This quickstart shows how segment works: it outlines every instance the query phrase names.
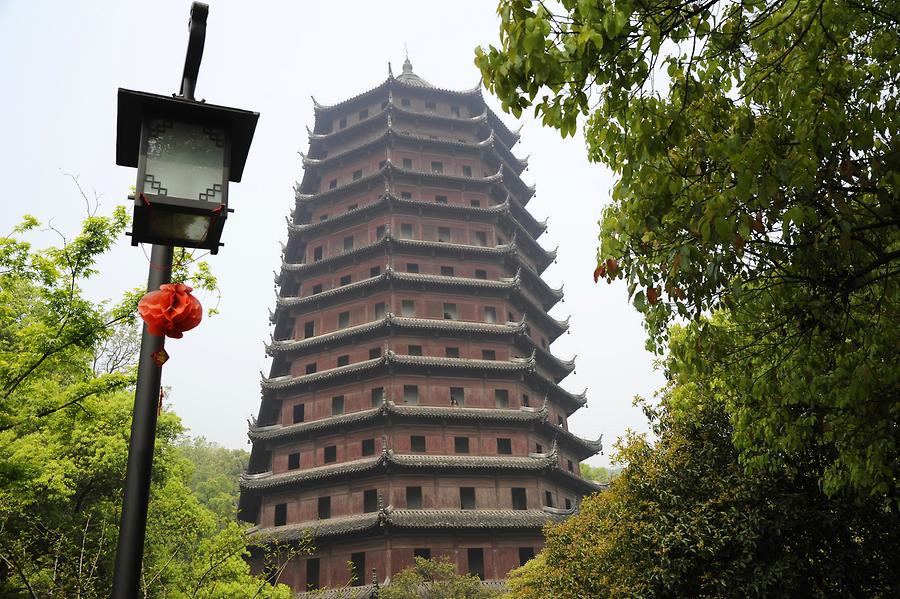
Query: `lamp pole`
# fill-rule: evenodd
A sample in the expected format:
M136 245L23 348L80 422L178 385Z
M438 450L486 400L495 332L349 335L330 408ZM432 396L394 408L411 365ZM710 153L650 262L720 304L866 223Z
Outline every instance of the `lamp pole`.
M143 328L123 501L112 592L112 599L134 599L138 597L144 545L160 391L161 369L167 358L164 347L166 337L150 335L146 322ZM204 48L208 5L193 1L190 14L188 45L181 86L181 96L187 100L194 100L194 91ZM153 244L151 252L147 292L159 290L160 286L171 282L174 246Z

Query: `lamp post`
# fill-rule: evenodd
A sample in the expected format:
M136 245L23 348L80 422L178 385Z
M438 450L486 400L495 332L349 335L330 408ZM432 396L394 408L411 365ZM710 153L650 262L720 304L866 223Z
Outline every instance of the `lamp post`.
M179 96L166 96L123 89L118 90L116 161L121 166L137 167L133 220L132 245L144 242L152 243L147 292L154 291L171 280L174 246L208 249L213 254L217 253L224 224L228 213L228 183L240 181L258 118L257 113L194 101L194 91L204 47L208 7L205 3L193 2L189 24L189 40ZM150 335L146 323L143 330L112 595L113 599L132 599L138 596L146 526L162 366L168 358L164 348L165 337Z

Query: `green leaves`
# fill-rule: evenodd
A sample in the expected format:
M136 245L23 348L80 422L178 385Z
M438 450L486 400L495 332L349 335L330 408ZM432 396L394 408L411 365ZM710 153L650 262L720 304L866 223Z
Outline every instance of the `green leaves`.
M735 427L745 464L790 469L794 453L826 445L835 453L820 468L821 484L831 492L878 493L894 502L900 494L900 441L885 439L900 410L894 382L900 375L869 329L887 330L886 341L897 343L900 229L896 207L900 197L900 178L893 136L900 128L900 59L896 1L878 8L843 2L685 4L669 0L566 2L552 15L539 3L503 0L500 46L478 51L476 60L487 86L513 114L528 107L564 136L571 135L584 115L588 157L609 167L618 177L601 223L598 265L614 257L632 290L659 287L659 302L634 292L631 303L643 314L650 350L665 354L673 318L698 320L723 310L713 329L716 339L698 338L694 364L728 368L727 380L755 415ZM845 364L857 360L885 372L882 382L858 388ZM783 406L807 405L819 423L839 423L854 434L822 431ZM675 253L682 257L678 268L671 267Z

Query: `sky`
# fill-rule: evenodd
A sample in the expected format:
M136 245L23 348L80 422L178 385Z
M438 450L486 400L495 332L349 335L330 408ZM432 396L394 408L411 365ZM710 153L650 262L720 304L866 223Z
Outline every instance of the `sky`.
M473 59L476 45L498 44L499 21L492 0L459 0L455 2L269 1L211 0L205 49L195 96L211 103L256 111L261 115L241 184L231 184L228 205L236 210L227 221L219 254L208 259L219 280L222 296L217 314L180 339L166 342L170 358L163 371L163 384L171 388L167 406L179 414L190 433L232 448L247 448L247 419L258 410L260 373L270 371L263 346L271 333L267 311L275 305L273 274L280 266L280 243L287 238L285 218L293 204L293 184L303 176L299 152L308 149L307 129L315 122L311 97L330 105L379 85L387 76L388 61L398 73L407 49L416 74L444 89L470 89L480 81ZM5 118L0 144L0 179L3 185L0 231L7 233L26 212L73 236L86 214L85 203L68 174L75 175L90 197L99 196L101 214L125 203L136 170L115 165L116 92L118 87L163 94L178 92L187 42L189 0L48 2L0 0L0 108ZM571 315L570 330L551 346L556 355L567 359L577 354L577 368L561 385L577 393L588 387L588 405L570 418L570 430L584 437L604 439L605 453L587 462L607 466L613 441L628 429L646 431L645 417L631 402L635 395L651 398L664 381L644 346L645 334L623 284L593 284L599 215L610 198L613 176L605 167L589 163L581 134L565 139L527 115L520 120L501 114L511 129L523 125L521 141L512 149L517 156L531 156L523 178L538 189L528 208L539 221L549 216L549 228L539 241L546 248L560 247L557 260L543 275L552 287L565 286L565 300L550 312L559 319ZM100 273L83 286L90 299L115 301L125 289L146 285L149 248L132 247L124 237L100 262ZM59 241L46 229L31 237L37 246ZM500 114L499 103L485 90L486 102Z

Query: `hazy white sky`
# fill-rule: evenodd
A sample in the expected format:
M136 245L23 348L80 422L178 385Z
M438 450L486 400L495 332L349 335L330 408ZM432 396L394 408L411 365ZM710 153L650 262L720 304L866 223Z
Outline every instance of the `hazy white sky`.
M479 81L472 54L475 46L496 43L499 23L492 0L445 2L269 1L211 0L205 51L195 95L210 102L262 113L242 182L231 186L229 204L237 211L227 220L221 253L209 258L222 288L221 313L166 347L171 356L163 371L163 384L172 387L170 404L192 432L230 447L246 446L246 418L259 408L259 371L269 372L263 344L269 338L268 309L274 307L273 271L280 267L280 241L286 240L285 218L293 203L292 185L302 176L299 153L308 147L305 127L314 125L311 96L330 104L372 88L386 78L388 60L399 73L406 43L416 73L439 87L468 90ZM85 212L84 202L63 172L78 174L86 189L102 195L102 212L125 202L136 171L115 165L116 88L121 87L164 94L178 91L187 39L190 0L47 2L0 0L0 114L4 115L0 145L0 179L3 191L0 231L7 232L24 212L73 234ZM530 165L522 176L538 190L528 209L539 219L549 217L549 229L539 240L547 249L559 245L559 259L543 275L551 285L565 284L566 300L551 311L558 319L572 315L570 331L551 346L555 354L566 359L577 353L577 370L562 383L573 392L589 388L589 406L572 417L570 428L590 439L603 433L607 454L588 461L606 465L613 440L629 428L646 430L644 418L631 404L633 395L651 396L664 380L643 348L644 336L638 315L628 303L624 285L595 285L592 280L600 210L609 199L612 177L606 169L588 163L582 137L565 139L525 117L521 140L513 150L517 156L530 155ZM116 299L123 289L146 284L146 254L123 239L101 263L101 274L86 286L90 297ZM488 103L499 113L499 103L485 93ZM47 232L36 243L54 241ZM503 118L513 128L519 125L506 114Z

